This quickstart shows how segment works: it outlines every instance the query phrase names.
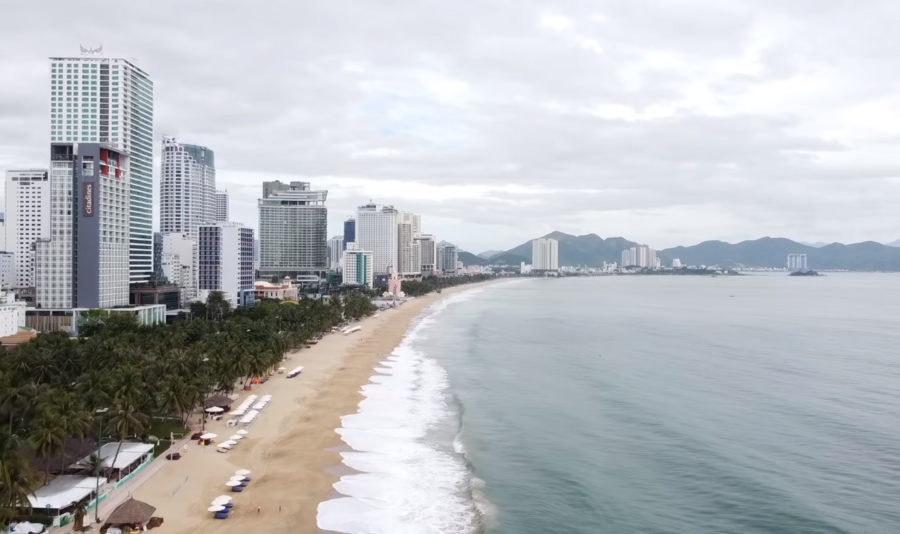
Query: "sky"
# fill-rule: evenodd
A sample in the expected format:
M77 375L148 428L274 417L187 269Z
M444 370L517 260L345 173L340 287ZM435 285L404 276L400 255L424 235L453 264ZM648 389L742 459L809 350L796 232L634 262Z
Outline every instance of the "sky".
M563 0L375 0L128 2L116 1L6 0L0 22L0 170L48 166L50 56L79 55L79 46L103 48L106 56L133 58L154 80L157 160L163 134L216 151L217 186L231 194L231 218L255 228L262 180L308 180L314 189L328 189L329 235L342 234L342 221L368 200L422 214L423 230L472 252L509 248L552 231L625 237L659 249L717 239L733 242L770 235L812 242L892 241L900 237L900 40L896 39L900 2L867 0Z

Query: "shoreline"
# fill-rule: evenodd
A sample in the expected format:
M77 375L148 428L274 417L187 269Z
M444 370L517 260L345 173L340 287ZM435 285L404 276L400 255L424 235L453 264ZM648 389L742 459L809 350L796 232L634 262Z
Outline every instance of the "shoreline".
M369 317L357 323L363 330L345 337L339 332L327 335L313 347L290 352L285 367L304 366L303 372L293 380L278 374L249 393L273 395L272 401L248 430L249 434L230 452L222 454L213 446L203 447L191 442L181 460L164 462L155 474L131 493L133 497L158 508L154 515L166 519L161 529L172 534L205 533L235 534L254 531L322 534L317 525L318 504L337 496L333 484L339 480L343 465L339 451L347 446L336 431L341 425L341 416L356 413L363 398L361 389L375 373L374 367L400 344L415 319L432 304L452 295L497 282L489 281L450 288L408 301L398 308L381 310L378 317ZM234 511L228 520L216 520L206 509L213 498L222 494L234 496ZM253 480L243 493L231 493L224 484L236 469L249 469ZM226 428L225 419L207 423L207 431L218 434L217 443L227 439L239 428ZM234 404L239 404L247 394L243 392Z

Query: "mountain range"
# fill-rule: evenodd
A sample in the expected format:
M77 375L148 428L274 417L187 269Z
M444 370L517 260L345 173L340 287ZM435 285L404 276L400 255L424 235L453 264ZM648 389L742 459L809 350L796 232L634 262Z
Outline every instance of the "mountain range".
M664 265L670 265L672 259L679 258L684 265L717 265L725 267L785 267L788 253L806 254L809 268L826 270L831 269L900 271L900 240L887 245L870 241L846 245L838 243L824 244L817 243L810 245L783 238L765 237L733 244L720 241L707 241L691 246L682 246L656 251ZM559 265L596 267L603 263L620 262L622 250L636 246L635 242L619 237L602 238L594 233L577 236L560 232L552 232L543 237L555 238L559 243ZM466 265L518 265L522 262L531 263L531 241L502 252L490 251L477 255L461 252L459 259Z

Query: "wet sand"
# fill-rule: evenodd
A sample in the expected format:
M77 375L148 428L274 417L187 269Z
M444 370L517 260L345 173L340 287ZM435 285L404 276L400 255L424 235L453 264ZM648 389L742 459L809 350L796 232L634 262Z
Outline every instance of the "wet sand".
M291 353L284 365L289 370L302 365L303 373L292 380L278 374L234 401L237 406L249 393L273 395L273 399L248 430L249 434L229 453L217 453L215 446L203 447L191 442L182 460L168 462L151 478L133 493L134 497L157 507L156 515L166 520L159 531L176 534L200 533L243 534L254 532L294 534L319 533L316 521L318 504L334 495L333 485L338 479L341 458L337 452L344 445L335 431L340 425L340 416L355 413L362 398L360 390L374 373L372 368L399 344L413 320L429 305L446 296L475 287L466 285L412 300L398 308L384 311L359 323L363 331L346 336L340 333L330 334L313 347ZM229 520L218 520L206 509L217 495L232 495L235 506ZM250 469L252 481L242 493L232 493L224 483L239 469ZM238 428L227 428L223 421L207 423L207 431L218 434L216 441L226 441Z

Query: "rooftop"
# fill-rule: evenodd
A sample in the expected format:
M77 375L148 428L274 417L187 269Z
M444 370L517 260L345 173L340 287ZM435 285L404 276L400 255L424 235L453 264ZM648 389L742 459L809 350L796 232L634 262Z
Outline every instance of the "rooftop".
M151 452L154 448L152 444L126 442L122 442L120 450L118 442L106 443L101 447L99 457L101 458L103 467L117 469L121 469L128 466L146 453ZM71 466L74 468L86 468L90 459L90 454ZM115 465L111 464L115 458ZM118 456L115 455L118 448Z
M80 501L91 494L97 488L97 478L74 475L62 475L56 477L47 485L35 490L34 494L28 497L33 509L39 509L45 508L60 509ZM100 485L106 484L107 479L101 477L99 481Z

